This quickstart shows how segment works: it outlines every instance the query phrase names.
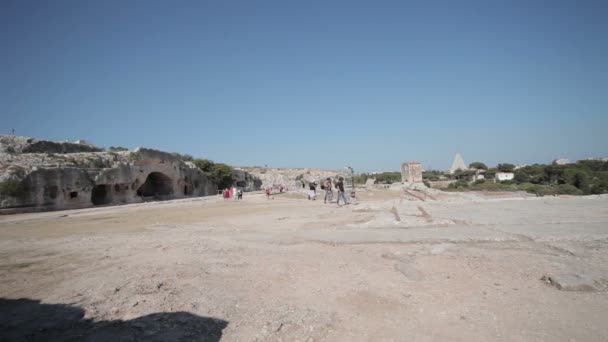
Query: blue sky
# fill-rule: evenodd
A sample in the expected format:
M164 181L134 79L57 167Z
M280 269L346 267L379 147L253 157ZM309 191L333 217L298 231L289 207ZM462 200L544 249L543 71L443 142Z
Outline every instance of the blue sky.
M488 164L548 162L555 158L608 157L608 1L175 1L24 1L2 0L0 4L0 132L54 139L87 139L99 145L143 146L186 153L236 165L265 165L280 167L320 167L337 168L349 165L360 171L398 169L401 161L418 160L427 168L447 168L458 151L467 163L480 160Z

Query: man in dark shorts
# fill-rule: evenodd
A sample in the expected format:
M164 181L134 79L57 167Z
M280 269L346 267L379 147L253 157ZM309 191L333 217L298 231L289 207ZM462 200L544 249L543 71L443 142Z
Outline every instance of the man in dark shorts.
M344 179L343 177L339 177L339 181L335 185L338 190L337 203L338 206L340 206L339 202L341 197L343 199L345 204L348 204L348 202L345 196L344 182L343 184Z

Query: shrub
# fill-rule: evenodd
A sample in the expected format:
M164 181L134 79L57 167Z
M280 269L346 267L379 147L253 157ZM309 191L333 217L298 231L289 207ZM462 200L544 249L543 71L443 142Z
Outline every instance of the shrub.
M232 167L226 164L220 163L216 163L210 160L206 159L194 159L193 162L207 177L221 189L226 188L232 186L234 181L232 176L234 171Z
M556 193L560 194L575 195L582 195L583 191L574 186L570 184L561 184L556 187Z
M516 186L507 184L490 182L483 182L481 183L475 184L475 183L471 186L471 190L480 191L517 191L518 189Z
M468 183L467 182L463 180L458 180L460 181L457 181L448 185L447 190L456 191L468 191L469 187Z

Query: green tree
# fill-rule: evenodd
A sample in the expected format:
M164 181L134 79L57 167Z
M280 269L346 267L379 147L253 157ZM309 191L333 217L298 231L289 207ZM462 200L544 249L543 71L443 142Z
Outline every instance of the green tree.
M207 159L194 159L193 162L209 179L212 182L217 185L219 189L223 189L232 186L234 182L233 175L233 168L227 164L221 163L216 163L211 160Z
M232 173L233 175L233 168L227 164L219 163L215 163L212 168L208 175L213 182L217 184L218 188L223 189L232 186L233 182Z
M193 162L199 169L205 173L210 173L215 163L213 161L206 159L194 159Z
M489 180L494 179L495 175L498 170L495 168L489 168L485 173L485 179Z
M565 171L566 167L565 165L547 165L544 169L544 173L545 173L543 181L544 184L565 184L567 183L565 175Z
M375 175L376 181L376 183L381 184L389 184L402 181L401 180L401 173L399 172L382 172L384 173L377 174Z
M588 177L586 173L580 171L576 171L572 177L571 182L570 184L574 186L582 191L587 194L590 191Z
M479 170L484 169L482 170L487 170L488 168L485 163L479 162L474 162L469 165L469 168L473 169L477 169Z
M466 181L470 179L475 173L475 171L467 170L461 170L459 169L454 172L454 175L457 180L461 180Z
M526 183L541 184L545 176L544 166L536 164L534 165L526 166L522 168L518 169L514 171L514 180L518 183Z
M497 169L502 172L513 172L513 171L515 167L513 164L507 163L502 163L497 165Z
M366 182L369 177L369 175L365 173L361 173L363 174L358 174L354 175L354 182L357 184L365 184Z

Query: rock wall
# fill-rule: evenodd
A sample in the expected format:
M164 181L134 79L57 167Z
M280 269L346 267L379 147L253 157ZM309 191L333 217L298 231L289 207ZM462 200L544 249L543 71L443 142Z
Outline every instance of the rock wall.
M212 195L216 193L217 187L194 164L184 161L172 154L151 149L139 148L131 152L84 152L55 154L55 152L33 153L27 152L33 149L37 151L44 146L43 151L56 151L59 146L66 152L72 148L63 148L68 145L55 145L49 142L34 141L16 146L4 143L7 139L0 138L1 147L0 152L0 211L6 213L81 208L102 205L136 203L151 200L161 200ZM84 145L86 150L90 148L99 149L91 145ZM22 137L16 137L21 141L28 141Z
M57 142L56 141L40 140L32 138L10 135L0 135L0 152L11 153L57 153L61 154L66 153L93 152L102 152L103 149L80 140L76 142L63 141Z
M261 190L262 183L263 183L261 179L242 169L236 168L233 172L232 178L233 176L235 186L240 189L247 192L252 191L257 191Z
M261 180L261 188L263 189L267 187L276 188L282 187L290 189L302 189L302 183L307 184L312 181L322 184L323 180L328 177L334 179L340 176L346 177L346 173L338 170L329 170L306 168L273 168L251 167L242 167L241 169L248 172Z

